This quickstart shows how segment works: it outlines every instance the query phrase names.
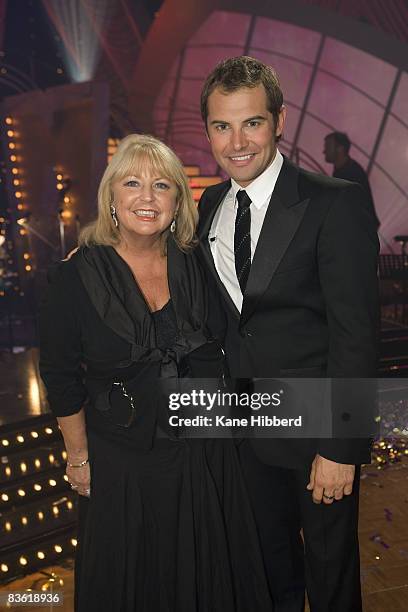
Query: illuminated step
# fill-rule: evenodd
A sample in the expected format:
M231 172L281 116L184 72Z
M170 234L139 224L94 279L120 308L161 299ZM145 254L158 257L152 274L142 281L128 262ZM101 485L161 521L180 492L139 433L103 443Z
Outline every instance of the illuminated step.
M222 181L221 177L215 176L197 176L189 178L189 183L191 188L206 187L220 183Z
M76 520L78 498L78 494L70 490L64 495L58 492L45 496L40 499L31 502L21 507L12 509L7 512L2 513L0 520L1 542L0 553L1 558L3 549L19 543L24 550L23 542L40 535L47 536L57 528L67 525L73 525Z
M36 500L41 499L45 496L58 492L62 494L69 492L68 478L65 472L65 466L51 469L27 477L18 479L2 486L0 496L0 518L6 512L12 509L16 509L21 507Z
M24 451L12 453L10 455L1 457L0 474L0 487L19 479L40 473L51 468L57 468L65 465L67 457L62 440L52 440L50 444L46 445L40 445L36 448L28 449Z
M74 557L77 544L76 533L76 526L73 524L62 526L54 530L47 535L42 535L32 538L23 544L17 544L1 551L0 576L0 584L8 583L10 580L19 576L31 574L43 567L60 564L62 559ZM61 590L63 583L57 579L51 578L49 582L54 582L55 591Z
M185 166L183 167L186 175L189 177L194 177L199 175L200 173L200 167L198 166L192 166L188 165L190 166Z
M205 189L206 188L194 188L192 189L193 199L197 202L198 202Z
M45 414L37 417L33 417L14 423L7 424L0 427L0 447L1 465L8 463L8 457L15 453L19 453L53 443L58 440L63 440L54 417L50 414ZM4 455L7 459L2 459Z

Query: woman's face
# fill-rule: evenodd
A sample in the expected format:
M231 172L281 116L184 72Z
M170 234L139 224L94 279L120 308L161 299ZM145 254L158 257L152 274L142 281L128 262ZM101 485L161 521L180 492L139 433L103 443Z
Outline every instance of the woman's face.
M154 238L158 237L169 227L175 216L177 208L177 186L173 180L159 176L153 169L147 168L139 173L131 174L120 180L114 181L112 185L113 199L119 224L119 230L122 237L133 240L137 237Z

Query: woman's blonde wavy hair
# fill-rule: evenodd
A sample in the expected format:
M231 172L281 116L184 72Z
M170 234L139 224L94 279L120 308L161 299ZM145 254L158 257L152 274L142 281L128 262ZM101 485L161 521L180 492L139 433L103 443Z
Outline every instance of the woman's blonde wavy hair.
M112 218L110 207L113 202L113 183L130 175L140 176L144 170L148 169L162 177L174 181L177 187L177 211L176 228L173 236L180 249L185 251L192 247L196 244L195 232L198 219L198 212L181 162L174 152L165 144L153 136L140 134L132 134L125 137L120 143L104 173L99 186L98 195L98 214L97 219L82 229L79 238L79 246L104 245L117 246L120 241L120 227L116 228ZM169 227L162 233L162 249L165 254Z

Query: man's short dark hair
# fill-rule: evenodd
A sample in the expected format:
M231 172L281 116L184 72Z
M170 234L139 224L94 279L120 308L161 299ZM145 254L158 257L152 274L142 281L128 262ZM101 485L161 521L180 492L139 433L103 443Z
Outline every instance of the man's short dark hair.
M204 84L201 95L201 114L206 127L207 125L208 109L208 98L215 89L219 88L226 93L231 93L243 88L254 88L261 84L264 86L267 98L268 109L273 116L275 127L277 126L279 116L283 103L283 96L277 74L271 67L258 60L248 56L240 56L221 61L208 76Z
M351 143L351 142L349 138L346 133L335 131L336 132L329 133L325 138L325 140L329 138L333 139L336 145L341 146L343 147L346 153L348 153L350 149Z

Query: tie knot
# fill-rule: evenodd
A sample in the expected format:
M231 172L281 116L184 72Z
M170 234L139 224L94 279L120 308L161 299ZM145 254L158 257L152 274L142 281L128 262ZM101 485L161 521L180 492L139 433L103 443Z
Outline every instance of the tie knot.
M237 200L239 209L245 209L249 207L251 203L251 200L245 190L239 190L236 195Z

